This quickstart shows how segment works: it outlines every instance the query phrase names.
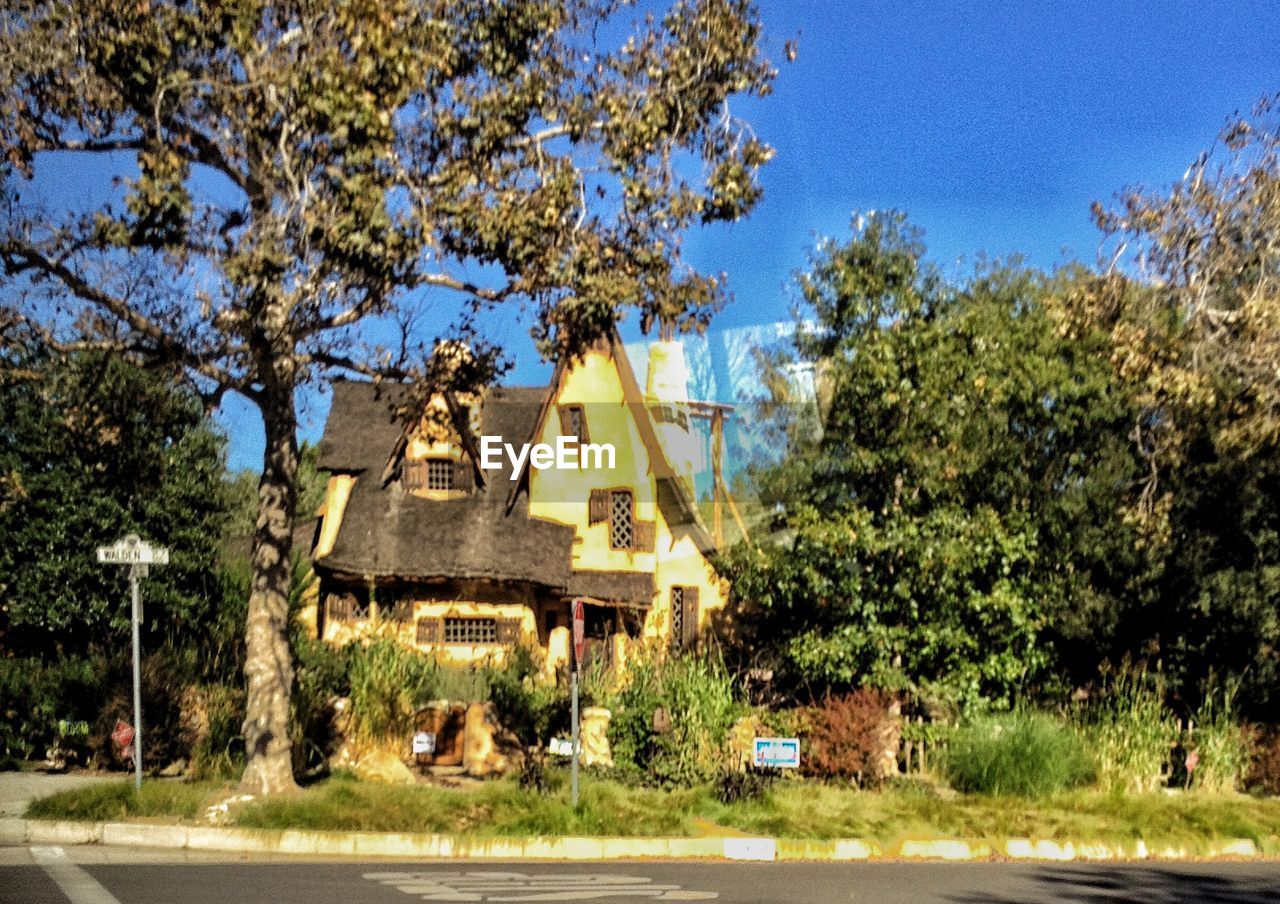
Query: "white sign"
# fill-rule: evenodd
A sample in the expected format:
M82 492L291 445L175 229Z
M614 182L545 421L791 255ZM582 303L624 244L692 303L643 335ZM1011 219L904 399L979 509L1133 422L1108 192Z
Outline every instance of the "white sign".
M107 564L147 564L166 565L169 561L169 550L164 547L150 545L135 535L130 535L110 546L97 547L97 562Z
M573 745L571 739L556 738L552 738L548 745L548 751L553 755L567 757L572 756L573 752Z
M764 738L758 737L754 739L753 756L753 765L759 768L767 767L774 768L798 768L800 764L800 744L798 738Z
M434 733L420 732L414 735L412 741L412 752L415 754L433 754L435 751L436 737Z

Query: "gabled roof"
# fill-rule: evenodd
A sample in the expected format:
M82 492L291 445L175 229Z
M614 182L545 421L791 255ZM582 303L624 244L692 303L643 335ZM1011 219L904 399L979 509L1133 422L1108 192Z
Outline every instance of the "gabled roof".
M402 424L393 414L394 405L404 397L405 387L340 380L334 384L333 402L320 446L318 466L325 470L358 475L331 552L316 562L326 570L362 576L431 580L481 578L531 583L562 591L569 585L573 527L528 517L527 500L507 512L502 492L477 491L459 499L441 501L424 499L404 490L399 481L384 482L381 478L389 456L402 436ZM529 437L547 389L518 387L489 390L482 411L482 432L523 444ZM488 471L489 480L499 488L507 485L511 468L505 461L501 471Z
M618 333L614 328L607 341L607 349L616 366L625 402L632 415L648 455L649 467L656 479L658 504L673 534L688 533L703 554L715 551L714 540L702 519L697 504L684 480L679 477L658 437L652 416ZM559 391L566 372L563 362L559 361L536 421L533 437L539 436ZM531 463L526 459L512 486L507 499L508 508L512 509L521 495L527 496Z

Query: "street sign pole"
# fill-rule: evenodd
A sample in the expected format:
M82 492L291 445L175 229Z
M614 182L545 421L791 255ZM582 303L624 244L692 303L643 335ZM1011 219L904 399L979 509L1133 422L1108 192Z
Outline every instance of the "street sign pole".
M572 731L571 790L572 804L576 809L579 799L579 770L580 748L579 707L579 695L578 684L580 663L583 655L585 632L583 602L579 599L574 599L572 605L572 635L574 651L574 658L571 676L571 727Z
M141 789L143 766L143 742L140 661L140 571L144 566L136 564L130 567L132 651L133 685L134 733L135 787Z
M131 598L131 619L134 723L133 727L133 744L136 788L140 789L142 783L143 761L140 649L140 624L142 617L140 582L148 573L148 566L169 564L169 552L167 548L152 545L143 541L136 534L131 534L111 546L97 547L96 555L98 563L130 566L129 575Z

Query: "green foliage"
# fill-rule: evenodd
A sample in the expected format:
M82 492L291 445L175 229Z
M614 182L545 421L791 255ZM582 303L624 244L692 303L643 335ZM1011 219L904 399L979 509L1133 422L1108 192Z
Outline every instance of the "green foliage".
M223 439L212 430L196 395L171 377L142 371L130 363L96 354L57 357L33 348L8 348L0 354L0 369L27 375L0 380L0 474L10 474L20 489L0 510L0 597L0 635L10 655L72 656L128 642L129 598L125 568L99 566L92 551L132 532L171 548L170 565L153 569L144 584L144 647L189 643L206 624L219 620L222 597L217 568L218 544L225 521L225 500L221 484Z
M1021 688L1049 679L1053 643L1080 643L1111 624L1119 590L1145 567L1115 509L1115 486L1135 469L1127 437L1132 422L1126 399L1112 388L1109 364L1097 357L1098 340L1060 337L1042 302L1070 273L1051 279L1015 264L985 264L965 283L947 284L924 262L920 233L892 212L857 218L851 240L822 242L798 282L803 304L793 345L766 359L763 377L772 394L763 414L788 447L785 460L757 475L763 503L777 508L774 540L758 550L739 544L721 562L732 583L739 667L771 667L792 687L847 689L863 683L909 692L942 711L1008 703ZM794 363L814 365L816 405L798 396L785 375Z
M65 721L93 721L97 715L94 703L98 695L98 679L101 669L101 660L82 657L69 657L49 662L31 657L13 658L0 656L0 753L22 759L40 758L61 735L59 723Z
M1232 681L1216 689L1211 682L1184 735L1183 747L1188 757L1193 756L1197 759L1195 768L1188 772L1188 786L1211 793L1231 793L1243 789L1251 764L1252 751L1249 731L1239 723L1234 705L1234 699L1237 685Z
M1149 792L1166 785L1169 775L1172 749L1179 743L1180 733L1178 721L1165 704L1166 685L1162 674L1125 661L1120 667L1104 669L1101 683L1087 703L1077 708L1076 718L1097 768L1097 783L1104 791L1138 793Z
M28 806L25 816L30 819L63 819L98 822L117 821L129 818L165 817L191 820L200 816L212 797L226 790L223 784L206 782L194 783L162 781L145 781L139 791L130 780L94 784L54 794L34 801Z
M946 771L951 784L960 791L994 795L1049 796L1085 784L1093 777L1093 766L1080 737L1069 724L1045 714L1020 710L1004 715L978 717L956 732L947 750Z
M435 696L436 665L432 659L390 638L377 638L367 642L353 643L347 649L347 678L350 688L352 724L356 737L375 744L403 739L412 733L414 716L420 707Z
M488 668L485 675L491 701L500 724L514 735L526 749L540 748L551 737L569 730L570 704L568 690L559 683L541 680L533 651L524 646L516 646L500 665Z
M631 664L629 682L613 699L609 736L614 759L624 771L632 766L639 771L639 781L664 787L689 787L714 781L727 766L726 738L733 721L746 710L736 694L735 683L718 655L689 653L678 657L641 659ZM666 731L655 731L654 714L660 708L669 716L670 726Z

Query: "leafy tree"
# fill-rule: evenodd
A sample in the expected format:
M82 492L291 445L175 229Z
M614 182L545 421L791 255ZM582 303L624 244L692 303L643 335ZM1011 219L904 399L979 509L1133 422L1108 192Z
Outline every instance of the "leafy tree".
M1135 400L1132 437L1143 464L1140 480L1126 488L1123 501L1143 543L1158 551L1162 567L1154 605L1126 631L1131 648L1142 646L1162 657L1176 692L1192 697L1209 674L1245 677L1240 704L1254 717L1274 718L1280 703L1273 690L1280 675L1280 513L1276 512L1280 389L1275 362L1280 354L1280 245L1280 127L1276 97L1262 100L1249 115L1232 117L1214 147L1194 161L1183 178L1166 190L1126 189L1111 208L1095 204L1095 219L1116 247L1113 267L1058 297L1054 315L1067 335L1103 334L1115 381Z
M123 360L95 352L62 357L28 346L5 353L0 390L0 472L9 475L16 490L0 511L0 633L6 653L17 656L80 656L126 642L131 615L122 570L98 565L92 551L132 532L171 547L170 565L153 570L146 583L144 637L151 648L163 643L186 644L215 617L220 598L216 549L226 515L221 482L223 439L210 428L197 397L173 378L146 372Z
M0 20L0 138L10 213L0 243L5 272L30 294L16 315L66 346L68 322L81 326L84 340L184 368L214 401L229 390L250 399L262 413L266 437L247 624L246 790L266 794L293 788L288 725L291 677L287 603L297 467L295 391L332 370L424 380L425 388L478 381L493 371L498 350L477 340L468 359L443 354L430 366L412 323L415 312L432 318L428 332L476 338L476 317L499 303L527 301L536 311L534 334L545 354L571 355L593 341L630 307L646 322L684 329L704 323L723 288L681 262L681 236L689 227L745 216L760 196L755 174L773 153L728 113L730 97L768 92L773 72L761 54L758 15L750 0L676 0L665 15L633 21L626 5L607 0L431 0L116 2L112 0L12 0ZM17 188L55 154L89 154L120 179L121 193L89 209L39 210ZM439 302L441 292L454 292L461 309L454 320ZM389 333L402 338L391 351L369 345Z
M985 265L964 285L950 285L924 264L921 237L898 213L857 218L850 241L822 243L798 281L803 303L793 347L767 361L766 384L774 389L770 407L790 440L786 461L761 475L762 498L780 509L778 541L758 550L739 546L727 559L746 647L769 651L787 679L814 689L865 684L911 691L936 705L970 707L984 699L1000 702L1047 676L1051 644L1083 646L1085 662L1096 663L1097 635L1112 631L1120 600L1150 568L1117 515L1118 487L1132 475L1136 462L1126 437L1131 415L1128 399L1115 389L1098 338L1064 340L1045 311L1044 297L1080 275L1066 272L1053 279L1015 265ZM814 365L818 392L817 419L791 417L796 405L782 374L799 361Z

